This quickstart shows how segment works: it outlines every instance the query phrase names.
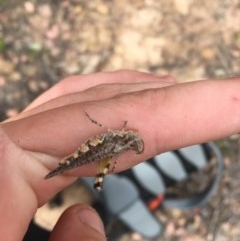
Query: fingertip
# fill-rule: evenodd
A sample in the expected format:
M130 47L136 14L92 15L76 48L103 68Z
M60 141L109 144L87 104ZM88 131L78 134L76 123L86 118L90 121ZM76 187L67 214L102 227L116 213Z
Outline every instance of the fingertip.
M77 208L76 209L76 213L80 221L81 222L90 226L94 229L95 229L100 233L103 235L105 235L104 227L102 221L96 211L92 208L88 206L83 206L81 205L80 207L78 206L73 209Z
M78 240L89 240L104 241L106 240L103 223L95 210L88 206L79 204L70 207L63 213L58 221L51 234L50 241L62 241L73 240L71 241Z

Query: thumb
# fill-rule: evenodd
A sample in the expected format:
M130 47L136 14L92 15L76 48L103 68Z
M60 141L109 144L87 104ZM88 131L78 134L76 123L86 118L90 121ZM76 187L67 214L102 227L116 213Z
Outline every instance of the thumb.
M67 240L76 241L106 241L103 224L100 218L94 209L88 206L78 204L70 207L63 213L57 223L52 232L50 237L50 241L69 241Z

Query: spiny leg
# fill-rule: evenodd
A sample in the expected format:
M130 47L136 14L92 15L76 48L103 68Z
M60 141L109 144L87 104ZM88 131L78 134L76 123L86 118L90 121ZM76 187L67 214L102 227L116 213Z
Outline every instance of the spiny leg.
M112 158L108 157L108 158L103 159L99 161L99 169L95 179L94 186L93 186L96 190L100 191L102 190L102 186L104 179L104 178L108 171L112 162Z
M113 163L110 171L112 174L115 170L115 169L117 162L117 155L114 159L113 161L112 159L112 163Z

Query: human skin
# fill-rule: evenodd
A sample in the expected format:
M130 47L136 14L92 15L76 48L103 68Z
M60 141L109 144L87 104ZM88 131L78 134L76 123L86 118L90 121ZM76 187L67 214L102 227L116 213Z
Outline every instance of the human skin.
M127 129L136 130L145 142L145 149L143 154L137 155L133 152L128 152L120 155L113 171L117 172L126 169L157 154L190 145L223 138L240 132L240 78L234 78L226 80L207 80L178 84L170 77L159 77L134 71L125 70L109 73L101 73L90 75L70 77L60 82L42 95L31 104L22 113L1 123L0 134L0 168L1 172L0 179L1 200L0 205L0 232L4 240L21 240L27 229L29 223L38 208L45 203L58 192L73 182L80 176L92 176L96 174L97 162L69 171L64 175L57 176L48 180L44 180L44 176L58 165L60 158L70 154L82 143L89 138L110 129L121 129L124 121L128 121ZM52 233L50 241L81 240L105 240L102 223L96 213L89 206L77 205L66 211L60 219ZM91 117L105 126L107 128L101 128L93 124L85 115L85 110Z

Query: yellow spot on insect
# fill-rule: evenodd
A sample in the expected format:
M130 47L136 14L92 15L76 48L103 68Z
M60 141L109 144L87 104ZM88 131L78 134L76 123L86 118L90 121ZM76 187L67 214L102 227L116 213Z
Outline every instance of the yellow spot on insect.
M103 142L103 139L99 136L98 135L96 136L91 139L90 138L89 145L90 145L94 147L95 147Z
M74 152L72 156L74 156L72 157L76 159L79 155L78 154L78 153L79 152Z
M65 165L66 163L66 159L64 158L65 159L61 159L58 164L61 166L61 165Z
M79 149L79 152L82 153L87 153L85 152L89 151L89 146L88 145L84 143L84 144L81 145Z
M66 160L66 165L70 165L72 163L68 160Z

